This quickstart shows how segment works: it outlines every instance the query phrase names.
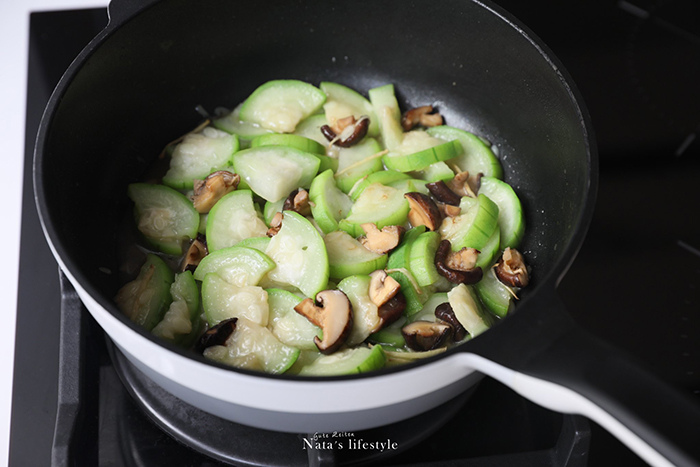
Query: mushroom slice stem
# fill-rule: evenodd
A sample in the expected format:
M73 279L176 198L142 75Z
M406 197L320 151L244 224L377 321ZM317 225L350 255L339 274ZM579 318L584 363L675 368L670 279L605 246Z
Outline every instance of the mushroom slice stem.
M455 175L455 176L447 185L451 190L459 196L468 196L476 199L480 184L480 180L483 175L481 172L471 176L468 171L464 171Z
M270 226L266 233L267 237L272 237L276 235L279 231L281 229L282 223L284 216L282 212L277 212L273 217L270 222Z
M395 225L385 226L380 231L374 223L361 224L361 228L365 231L365 235L358 239L365 248L377 254L384 254L392 250L398 246L404 231L404 227Z
M350 334L353 321L352 306L346 295L341 290L325 290L317 293L315 302L310 298L305 299L295 306L295 311L305 317L311 322L321 328L323 332L323 339L314 338L314 342L319 350L326 355L332 353L342 345Z
M517 250L513 248L507 247L504 251L499 261L494 267L494 271L499 280L504 284L511 287L524 287L528 285L529 281L529 273L522 254Z
M461 214L461 210L459 206L451 205L452 204L437 203L438 207L440 211L443 216L443 218L448 217L456 217Z
M441 240L436 251L434 263L438 273L449 280L450 282L459 284L462 283L469 285L478 282L483 276L482 268L475 266L477 256L479 252L472 248L464 248L457 252L452 252L449 240Z
M402 333L408 347L417 351L427 351L442 347L452 334L452 328L449 324L440 322L424 321L419 320L411 323L402 328Z
M225 171L218 171L210 174L203 180L194 180L194 191L192 197L193 204L196 210L200 213L208 213L217 201L230 192L236 189L240 181L240 175Z
M442 220L442 216L435 202L428 196L422 193L416 192L408 192L403 195L408 201L410 208L408 215L408 219L413 227L424 225L429 230L434 231L439 227Z

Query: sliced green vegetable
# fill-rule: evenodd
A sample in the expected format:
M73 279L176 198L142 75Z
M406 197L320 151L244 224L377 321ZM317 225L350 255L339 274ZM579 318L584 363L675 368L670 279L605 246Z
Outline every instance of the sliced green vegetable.
M372 105L366 98L356 91L350 88L340 84L331 82L321 82L319 87L327 96L326 102L323 106L327 122L333 122L349 116L353 116L358 120L362 115L369 117L370 123L367 135L373 137L379 135L379 125Z
M244 121L255 123L266 129L282 133L292 133L299 122L318 111L326 100L326 94L314 86L305 82L296 80L274 80L266 83L257 88L243 103L240 109L240 118Z
M152 329L152 333L156 336L172 342L179 342L193 332L194 328L193 324L199 319L198 314L200 303L200 293L192 274L190 271L185 271L176 275L173 283L170 288L170 292L172 301L162 320Z
M183 251L183 245L189 240L196 237L199 229L200 218L191 201L179 192L166 186L141 183L133 183L128 186L127 193L129 197L135 204L135 215L137 227L149 243L162 252L173 255L180 255Z
M253 204L252 192L247 190L238 190L230 193L221 198L214 206L208 216L206 229L207 243L210 252L235 245L242 240L251 237L258 237L266 235L268 228L259 216Z
M322 376L343 375L367 372L383 368L386 362L386 357L380 345L376 345L371 348L365 346L345 349L336 352L330 355L321 355L311 363L303 367L299 372L300 375L313 376Z
M231 284L239 286L252 285L257 285L265 274L275 267L275 263L266 255L260 251L239 244L235 246L219 249L210 253L201 260L194 273L194 279L203 281L207 274L214 273Z
M387 84L379 87L373 88L368 91L369 99L373 107L376 116L378 120L379 130L381 136L385 147L391 151L400 145L403 139L404 134L401 124L401 112L395 94L395 90L393 84Z
M299 356L300 352L298 348L286 345L280 342L268 328L259 325L244 318L238 318L235 329L225 346L220 345L209 347L203 352L205 357L221 363L235 367L261 371L272 374L281 374L291 367Z
M409 254L413 241L426 230L424 225L413 228L406 232L400 245L390 253L387 265L387 270L390 276L396 280L401 286L401 291L406 298L407 304L403 314L409 318L414 314L422 309L423 305L429 298L429 293L419 286L409 269L410 259Z
M313 324L306 318L295 311L294 308L302 299L298 296L286 290L272 288L267 290L269 309L269 327L274 335L284 344L296 347L303 350L318 350L314 341L314 336L321 338L322 334L321 329Z
M457 251L465 247L481 250L487 244L493 233L498 227L498 208L496 204L483 194L479 194L476 202L464 212L458 216L445 218L440 226L439 231L443 239L449 240L453 251ZM466 197L462 199L472 199Z
M163 178L163 183L177 189L192 189L194 180L201 180L214 171L220 170L230 165L234 154L239 148L239 142L237 136L211 127L206 127L201 132L187 134L181 143L177 144L172 154L169 169Z
M460 144L461 152L449 162L460 169L460 171L469 171L470 174L476 174L481 173L485 176L499 178L503 178L503 171L499 161L491 149L482 139L475 135L466 131L445 125L430 128L426 131L433 136L448 141L458 140Z
M490 312L503 319L514 308L515 296L516 291L507 286L500 281L495 274L492 267L484 271L484 275L481 281L474 285L474 289L481 301Z
M459 142L455 141L451 141L445 142L437 138L434 138L424 131L420 130L415 130L405 134L402 144L387 154L382 159L387 168L402 172L415 171L425 169L435 163L448 160L455 157L459 154L460 148Z
M339 222L339 227L353 236L357 237L365 233L360 224L373 223L380 229L388 225L402 225L406 223L409 209L408 203L399 190L378 183L374 183L365 188L352 207L348 216Z
M373 183L378 183L389 186L393 183L399 181L409 179L412 177L408 174L392 170L382 170L370 174L366 176L358 183L356 183L349 195L353 201L357 199L365 188Z
M373 138L366 137L360 143L348 148L338 148L338 167L335 176L337 185L343 192L348 193L360 179L371 174L382 170L383 168L381 157L382 153L382 148L378 142Z
M471 286L460 284L447 293L449 303L453 310L456 318L469 334L471 337L475 337L490 328L493 323L491 316L483 310L478 299Z
M303 136L292 134L269 133L258 136L253 139L250 146L252 148L256 147L273 145L290 147L309 153L325 155L325 147L321 144L314 140Z
M270 241L265 253L276 263L276 267L268 273L268 278L277 283L287 284L296 287L309 297L313 297L327 286L329 275L328 258L323 240L320 234L312 224L307 219L295 212L289 211L284 211L282 225L279 231Z
M441 239L439 232L428 231L423 233L414 240L408 251L409 259L408 268L411 272L419 285L423 287L431 285L439 280L440 276L435 266L435 254Z
M129 319L149 331L162 319L172 301L170 289L174 279L174 274L163 260L155 254L148 254L145 262L141 268L137 277L132 281L123 286L119 291L115 299L116 304Z
M524 216L520 200L513 189L510 185L496 178L490 177L482 177L480 183L479 193L483 194L493 201L499 207L498 222L500 233L500 249L503 250L507 247L516 248L518 247L524 234L525 228Z
M309 190L309 196L313 217L321 230L326 234L338 229L338 221L346 217L350 211L353 204L351 199L337 187L332 170L327 170L315 177Z
M247 144L254 138L259 135L272 133L272 130L266 129L255 123L242 121L240 117L240 110L242 103L230 112L220 117L216 118L212 121L212 125L218 129L238 136L240 140L244 140Z
M257 286L239 286L231 284L214 273L208 273L202 282L202 303L207 321L212 326L226 319L237 317L242 317L262 326L266 326L269 318L269 307L265 290Z
M351 346L359 344L365 340L373 331L379 327L380 321L377 305L373 303L369 296L369 289L371 278L367 275L353 275L345 278L337 284L338 289L344 292L350 301L352 306L353 320L353 326L349 336L346 341L347 345Z
M240 151L235 155L233 163L235 170L256 194L268 201L275 202L286 198L290 192L300 187L308 188L311 182L316 175L320 165L320 159L313 155L293 148L282 146L261 146Z

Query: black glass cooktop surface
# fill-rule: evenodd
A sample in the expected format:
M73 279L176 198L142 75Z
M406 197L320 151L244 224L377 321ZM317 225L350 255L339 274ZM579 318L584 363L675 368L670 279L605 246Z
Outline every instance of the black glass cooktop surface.
M558 289L569 311L584 328L622 348L664 380L700 398L700 248L699 193L695 186L700 179L700 95L695 88L700 80L700 23L696 1L634 1L611 2L499 2L545 41L573 77L591 113L600 154L600 185L594 218L586 242ZM143 408L149 404L121 383L124 371L113 361L102 333L65 285L63 296L58 270L41 232L31 189L31 154L41 112L56 82L75 55L108 21L104 9L34 13L31 17L25 170L10 464L15 465L217 465L225 460L205 455L170 436L159 418ZM380 465L646 465L597 425L577 417L567 417L536 407L493 380L485 379L455 413L445 417L445 426L405 442L401 450L380 459L360 460ZM298 449L289 455L301 464L326 465L357 461L326 452L307 452L300 436L279 438Z

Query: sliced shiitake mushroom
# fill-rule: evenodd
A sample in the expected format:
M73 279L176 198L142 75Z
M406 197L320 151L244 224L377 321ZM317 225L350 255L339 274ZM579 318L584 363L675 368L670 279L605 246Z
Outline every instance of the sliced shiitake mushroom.
M458 342L465 338L467 334L466 330L458 320L449 302L445 302L437 306L434 313L436 318L452 326L453 330L453 338L455 342Z
M194 191L192 197L193 204L196 210L200 213L208 213L217 201L230 192L236 189L240 181L240 175L227 171L216 171L207 176L204 180L194 180Z
M366 136L370 122L369 117L361 116L357 121L354 116L350 116L337 120L332 126L326 125L321 126L320 130L332 146L333 145L345 148L355 145Z
M455 175L455 176L447 185L450 189L460 197L465 196L476 198L479 190L481 177L483 176L483 173L479 173L472 175L467 171L463 171Z
M188 249L181 263L181 271L189 270L193 272L202 260L208 253L208 249L205 235L198 234L196 238L192 240Z
M398 293L400 289L400 284L395 279L388 275L385 270L376 270L370 274L369 297L372 302L378 307L381 307Z
M226 342L236 329L237 317L227 319L223 320L212 327L202 334L195 344L194 350L199 353L203 353L206 348L218 345L225 345Z
M371 279L368 292L370 300L378 307L379 322L371 332L375 332L397 320L402 314L406 306L406 300L404 296L400 291L400 284L384 270L377 270L370 274Z
M413 350L420 351L426 351L435 349L444 346L451 336L453 331L452 327L448 323L417 320L407 325L402 328L402 334L405 340L407 346Z
M282 212L277 212L270 221L270 225L266 233L267 237L272 237L276 235L279 231L281 229L282 223L284 216Z
M374 223L360 224L366 234L358 239L365 248L377 254L384 254L396 248L400 242L404 227L395 225L385 226L380 231Z
M401 120L401 124L404 131L409 131L419 124L425 127L431 127L438 126L443 124L443 118L439 113L435 112L433 106L429 105L425 105L411 109L405 112Z
M529 273L522 254L517 250L513 248L507 247L504 251L498 262L494 267L495 274L502 283L511 287L526 287L529 283Z
M283 206L283 210L290 210L298 213L304 216L307 216L311 214L311 207L309 203L309 195L306 189L300 188L291 192L290 194L284 202Z
M403 293L400 291L378 309L379 324L373 332L374 332L395 322L402 316L407 305L407 301Z
M314 342L319 350L326 355L332 353L342 345L350 334L353 322L352 306L346 295L341 290L325 290L317 293L315 302L310 298L305 299L295 306L295 311L305 317L311 322L321 328L323 332L323 339L314 338Z
M440 180L435 182L427 183L426 187L436 200L440 202L447 204L445 205L459 206L461 198L458 194L453 191L443 180Z
M461 208L458 206L449 204L441 203L436 203L440 211L444 218L449 217L458 217L461 213Z
M403 195L408 201L410 208L408 215L408 219L413 227L423 225L429 230L434 231L439 227L442 220L442 216L435 202L427 195L417 192L408 192Z
M453 283L463 283L469 285L478 282L483 276L482 268L475 266L479 251L472 248L464 248L456 252L452 252L450 240L441 240L436 251L434 263L438 273Z

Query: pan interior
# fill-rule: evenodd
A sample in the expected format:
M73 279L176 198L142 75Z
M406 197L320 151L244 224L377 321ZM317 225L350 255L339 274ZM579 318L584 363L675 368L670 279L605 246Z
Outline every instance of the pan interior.
M272 79L298 79L317 84L321 81L336 81L366 94L368 88L394 82L402 109L427 104L436 105L448 124L474 132L494 143L505 170L505 178L519 194L526 212L527 233L522 247L533 269L535 281L562 269L570 256L588 194L590 163L584 126L579 109L558 72L521 31L480 3L464 1L418 2L396 1L374 2L271 1L251 2L173 0L156 4L121 26L114 25L96 49L74 64L53 98L53 113L44 121L36 165L40 208L52 240L70 271L106 309L114 309L111 301L120 285L120 231L132 207L126 195L126 184L143 178L166 143L195 127L202 119L195 109L198 105L210 112L220 106L232 108L262 83Z

